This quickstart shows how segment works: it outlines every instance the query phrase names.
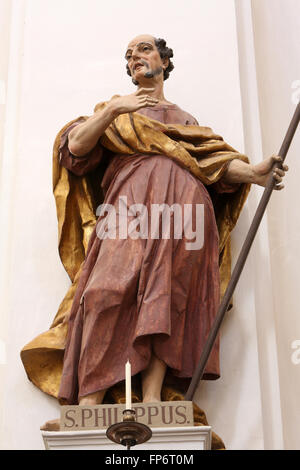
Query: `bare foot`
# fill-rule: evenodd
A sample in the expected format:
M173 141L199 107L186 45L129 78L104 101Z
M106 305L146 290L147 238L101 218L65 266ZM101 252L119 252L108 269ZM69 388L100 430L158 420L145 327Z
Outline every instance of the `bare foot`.
M107 389L103 390L102 390L79 398L79 405L81 406L90 405L94 405L101 404L102 402Z
M161 402L161 400L156 397L150 396L149 397L145 396L143 399L143 403L152 403Z
M40 430L51 431L60 431L60 419L56 419L48 421L45 424L40 427Z

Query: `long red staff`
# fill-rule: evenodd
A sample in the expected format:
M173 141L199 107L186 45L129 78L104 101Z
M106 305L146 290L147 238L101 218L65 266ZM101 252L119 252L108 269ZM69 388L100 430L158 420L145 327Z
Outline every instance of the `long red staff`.
M185 400L189 401L193 399L196 390L204 372L205 367L217 336L234 291L241 274L254 239L258 229L268 203L276 182L275 178L271 176L265 189L244 243L237 261L227 288L221 303L211 330L204 347L198 364L194 373L189 387L185 396ZM282 157L283 161L274 164L274 168L280 168L285 159L299 122L300 118L300 102L299 102L278 155Z

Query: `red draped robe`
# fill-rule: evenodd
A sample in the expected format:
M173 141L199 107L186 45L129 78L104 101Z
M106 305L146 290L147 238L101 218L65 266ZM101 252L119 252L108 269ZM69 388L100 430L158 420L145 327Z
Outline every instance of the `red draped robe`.
M183 232L181 239L150 239L131 239L100 239L97 235L97 225L91 236L85 260L71 310L59 398L70 404L76 404L79 397L110 387L124 379L127 358L132 363L132 376L148 367L152 352L167 364L167 377L178 381L191 378L216 314L220 298L219 263L219 241L213 206L209 193L203 184L187 170L164 155L117 155L107 152L99 144L85 157L74 157L68 150L68 133L79 121L67 129L61 138L60 161L65 168L79 176L91 172L104 158L108 159L108 165L101 185L105 195L104 203L113 205L118 213L120 197L126 197L128 206L135 204L144 204L150 210L152 204L181 204L204 205L204 247L196 250L185 249L187 240ZM144 108L138 112L156 120L170 124L197 125L197 120L176 105L157 105L152 108ZM204 378L214 379L219 377L219 339L215 344L206 367ZM225 185L221 180L213 185L213 190L220 192L233 192L239 185ZM193 230L196 226L195 214L193 210Z

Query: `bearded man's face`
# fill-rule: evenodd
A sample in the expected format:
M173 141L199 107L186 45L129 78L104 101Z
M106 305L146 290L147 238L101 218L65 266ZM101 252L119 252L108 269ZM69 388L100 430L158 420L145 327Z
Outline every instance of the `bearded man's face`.
M132 40L129 44L125 55L131 75L134 81L140 83L145 83L145 79L154 77L163 74L163 65L164 65L159 52L156 46L154 37L149 35L141 35Z

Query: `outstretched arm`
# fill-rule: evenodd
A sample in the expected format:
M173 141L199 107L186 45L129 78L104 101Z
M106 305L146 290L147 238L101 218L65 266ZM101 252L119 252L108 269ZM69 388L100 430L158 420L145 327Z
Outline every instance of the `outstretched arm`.
M279 190L283 189L282 179L285 175L285 172L288 171L288 166L284 165L280 168L273 169L275 163L282 162L282 157L274 155L255 165L248 164L240 160L235 160L231 161L226 172L222 178L225 183L248 183L257 184L264 187L267 185L270 175L273 174L276 180L276 185L274 189Z

